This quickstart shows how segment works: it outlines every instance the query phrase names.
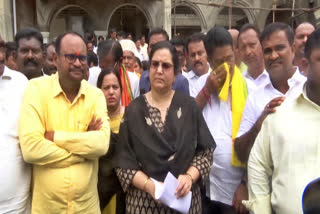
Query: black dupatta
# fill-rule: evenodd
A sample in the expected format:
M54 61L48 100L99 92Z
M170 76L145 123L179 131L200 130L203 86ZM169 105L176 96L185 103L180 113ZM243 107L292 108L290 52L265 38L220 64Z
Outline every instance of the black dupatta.
M160 133L151 121L149 112L146 101L142 95L130 103L126 110L120 126L119 141L116 145L115 154L113 160L114 167L117 168L137 170L141 170L149 176L162 182L169 171L176 176L185 173L190 166L195 155L199 152L211 147L215 147L215 142L206 124L201 111L195 102L194 99L178 92L175 92L170 106L168 110L163 132Z

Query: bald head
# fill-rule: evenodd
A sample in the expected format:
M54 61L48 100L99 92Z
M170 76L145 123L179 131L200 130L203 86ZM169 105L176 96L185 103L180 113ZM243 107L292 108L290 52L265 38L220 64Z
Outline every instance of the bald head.
M233 42L233 48L235 49L238 45L237 46L237 41L239 33L239 31L235 29L229 29L228 31L230 34L232 38Z
M234 50L236 65L239 66L240 66L241 62L239 55L238 46L238 39L239 31L235 29L229 29L228 31L232 38L233 50Z
M315 30L314 26L310 23L306 22L299 24L295 31L294 43L295 51L295 58L296 58L300 59L304 57L304 49L307 39L308 36Z

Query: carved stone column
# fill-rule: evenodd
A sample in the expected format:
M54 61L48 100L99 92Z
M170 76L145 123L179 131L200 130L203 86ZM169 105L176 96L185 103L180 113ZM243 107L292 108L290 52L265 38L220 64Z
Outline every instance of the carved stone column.
M171 0L164 0L164 14L163 18L164 16L163 29L168 33L169 37L170 40L171 38L171 29L172 31L171 26L172 26L171 23Z
M8 0L3 1L1 0L0 3L0 34L3 40L7 42L8 41L12 41L14 37L13 32L13 24L12 20L13 20L12 14L11 0L10 1Z

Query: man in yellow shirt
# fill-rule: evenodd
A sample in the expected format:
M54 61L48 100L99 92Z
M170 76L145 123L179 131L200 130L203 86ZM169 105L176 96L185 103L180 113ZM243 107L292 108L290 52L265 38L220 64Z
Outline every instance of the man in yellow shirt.
M34 79L30 81L26 89L22 104L19 125L19 137L24 160L29 163L33 164L33 184L32 213L100 213L97 189L98 158L108 151L110 131L104 94L98 89L91 86L83 79L87 68L87 51L85 43L80 35L73 33L67 33L58 37L56 41L56 53L54 59L58 72L53 75Z

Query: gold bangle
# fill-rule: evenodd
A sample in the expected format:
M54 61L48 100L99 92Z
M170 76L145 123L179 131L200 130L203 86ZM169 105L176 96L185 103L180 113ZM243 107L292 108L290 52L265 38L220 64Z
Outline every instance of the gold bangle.
M191 180L193 185L194 181L192 175L190 173L186 172L186 174Z
M145 188L149 180L150 180L149 177L145 180L143 187L143 189L141 190L145 191Z

